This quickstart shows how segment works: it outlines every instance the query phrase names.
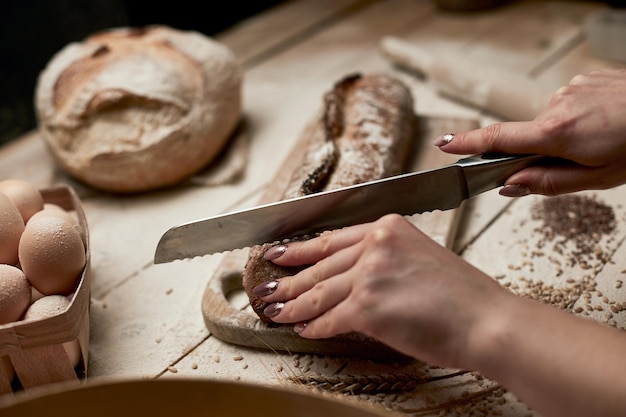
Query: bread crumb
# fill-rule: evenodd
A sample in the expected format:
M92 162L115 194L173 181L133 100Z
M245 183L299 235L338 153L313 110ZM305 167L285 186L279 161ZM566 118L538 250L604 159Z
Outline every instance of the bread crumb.
M172 373L176 373L178 372L177 368L173 366L169 366L167 369L168 371Z
M239 361L243 360L243 357L239 355L238 355L234 357L233 358L234 361Z
M198 368L198 364L194 362L193 364L192 362L191 368L195 370L196 369Z
M173 293L173 288L171 288L166 291L166 295L169 295Z

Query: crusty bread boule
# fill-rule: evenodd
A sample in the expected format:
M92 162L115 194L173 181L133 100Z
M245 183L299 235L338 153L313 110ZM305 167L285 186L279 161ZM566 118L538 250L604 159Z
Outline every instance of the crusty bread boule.
M126 193L151 190L175 184L197 172L211 162L228 141L241 117L242 106L241 91L243 76L233 53L228 47L200 33L156 25L143 28L116 28L94 34L83 41L69 44L54 55L39 77L35 94L35 104L41 133L60 166L70 175L92 186L106 191Z

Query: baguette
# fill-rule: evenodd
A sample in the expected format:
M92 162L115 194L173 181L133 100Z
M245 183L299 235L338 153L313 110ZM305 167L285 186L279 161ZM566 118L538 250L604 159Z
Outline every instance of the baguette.
M384 74L351 74L338 81L328 93L324 94L322 111L314 120L312 125L302 133L304 142L309 144L304 153L301 167L293 173L283 197L290 198L352 185L401 173L406 165L417 126L413 97L407 86L397 79ZM253 294L252 289L263 282L275 280L298 272L305 267L285 268L263 259L263 253L278 241L252 247L243 272L243 287L250 300L250 305L261 321L271 326L276 325L263 313L267 304ZM304 236L297 239L307 239L313 236Z

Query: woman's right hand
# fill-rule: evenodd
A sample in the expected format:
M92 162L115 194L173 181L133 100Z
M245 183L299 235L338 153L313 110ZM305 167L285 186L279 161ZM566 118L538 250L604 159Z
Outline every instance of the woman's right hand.
M531 194L556 195L588 189L606 189L626 183L626 70L602 70L574 77L567 86L561 87L553 96L547 108L532 121L496 123L483 128L454 134L453 140L446 142L441 136L434 141L445 152L460 154L475 154L487 152L501 152L513 154L540 154L565 159L568 163L530 167L511 175L499 193L513 197Z

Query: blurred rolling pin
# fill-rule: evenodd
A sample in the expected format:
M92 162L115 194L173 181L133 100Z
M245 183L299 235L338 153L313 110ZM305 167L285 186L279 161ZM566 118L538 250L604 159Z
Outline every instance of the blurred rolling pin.
M491 66L481 65L457 55L434 54L411 43L392 36L388 36L381 39L380 47L382 54L394 64L424 75L433 82L441 94L468 104L474 105L506 120L522 121L534 119L538 113L545 108L554 92L523 75Z

